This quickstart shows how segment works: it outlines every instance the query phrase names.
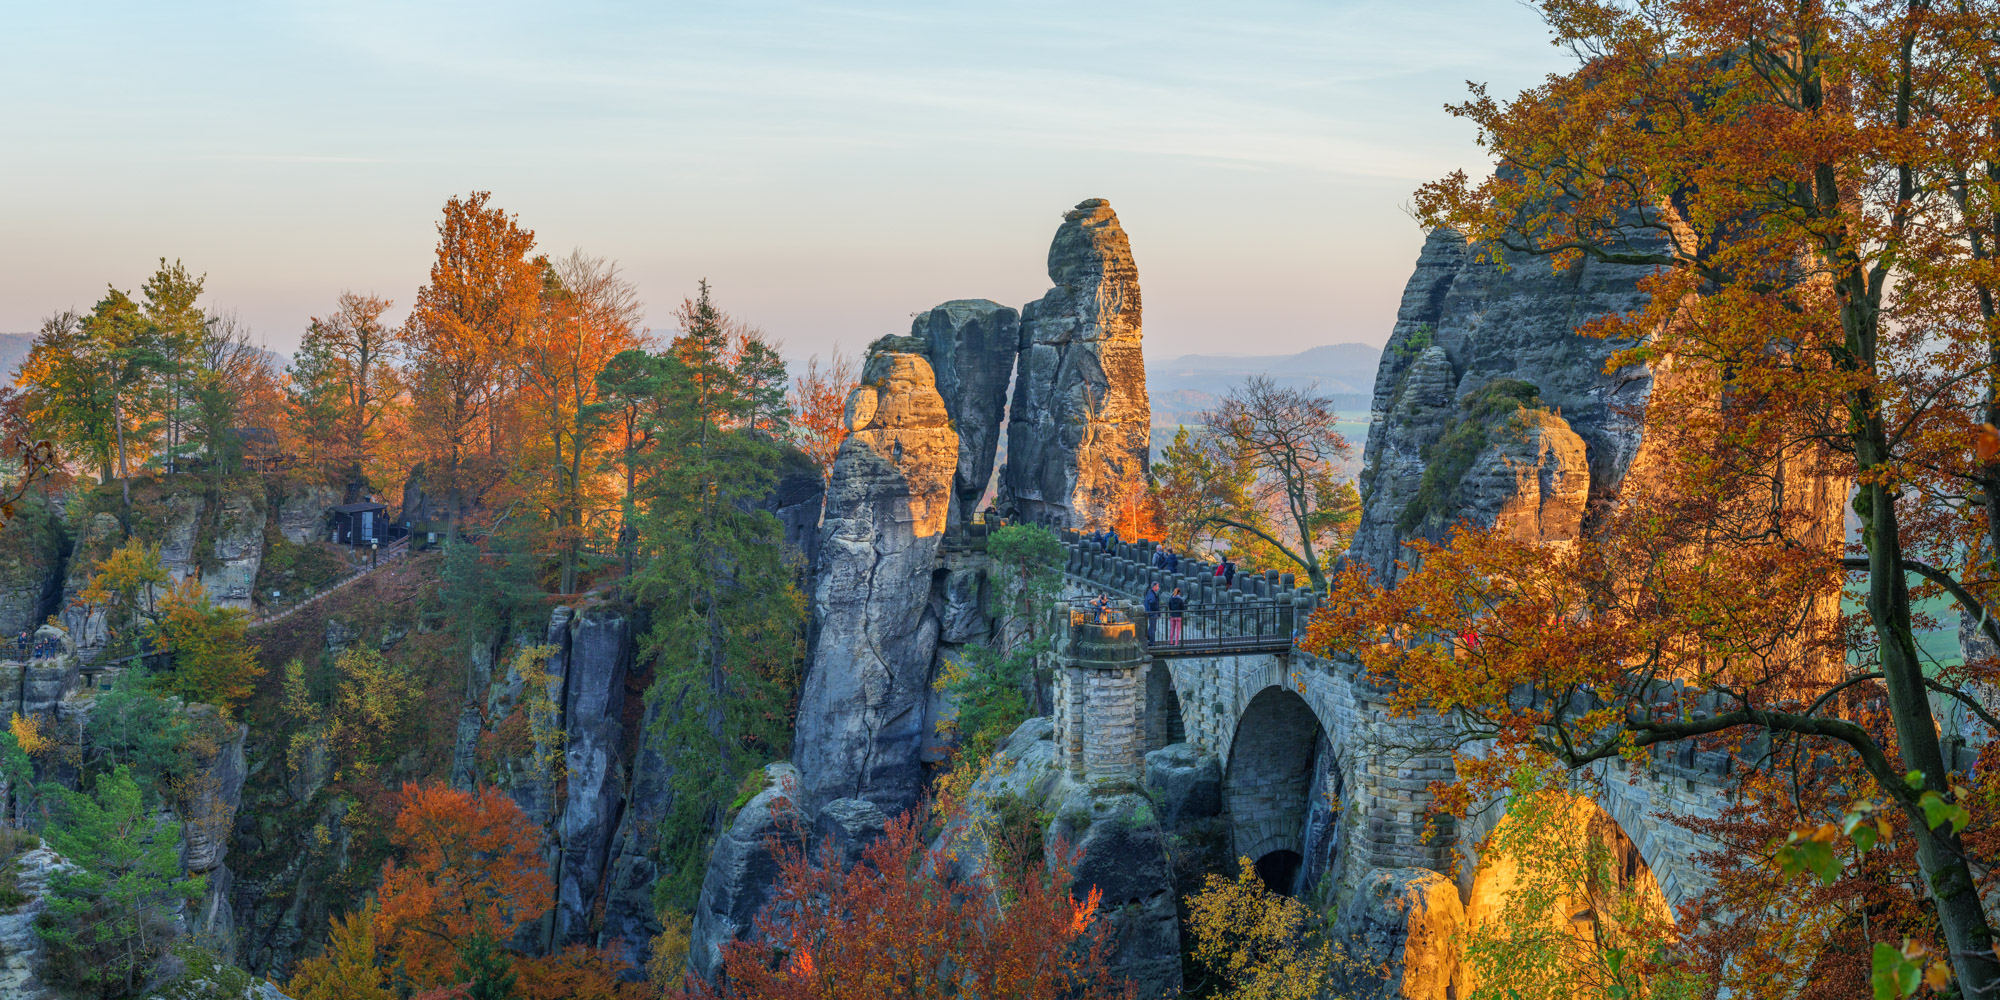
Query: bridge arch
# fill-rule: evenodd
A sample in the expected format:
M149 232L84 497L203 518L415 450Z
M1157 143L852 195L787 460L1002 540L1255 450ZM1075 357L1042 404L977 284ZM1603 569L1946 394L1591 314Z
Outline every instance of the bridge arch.
M1233 853L1255 862L1273 888L1289 893L1308 853L1307 823L1316 776L1320 769L1322 748L1328 745L1325 730L1312 706L1299 693L1275 684L1255 693L1239 715L1226 759L1223 787L1225 807L1230 818Z

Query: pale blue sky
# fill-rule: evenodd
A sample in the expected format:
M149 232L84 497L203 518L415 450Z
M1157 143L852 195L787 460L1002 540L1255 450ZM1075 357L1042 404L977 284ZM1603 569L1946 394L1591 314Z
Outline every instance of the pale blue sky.
M1409 0L1403 3L563 3L0 3L0 331L30 331L51 310L90 304L108 281L134 289L161 254L208 273L212 303L234 308L270 346L290 350L306 320L347 287L408 302L425 277L439 207L449 194L487 188L556 254L576 246L623 262L659 327L704 274L726 308L767 329L796 357L906 329L909 314L951 297L987 297L1018 306L1045 291L1045 249L1063 210L1085 197L1108 197L1130 232L1145 294L1147 353L1275 353L1338 341L1382 342L1422 236L1406 212L1415 185L1457 167L1484 169L1470 127L1442 111L1472 78L1508 94L1565 64L1532 12L1508 0Z

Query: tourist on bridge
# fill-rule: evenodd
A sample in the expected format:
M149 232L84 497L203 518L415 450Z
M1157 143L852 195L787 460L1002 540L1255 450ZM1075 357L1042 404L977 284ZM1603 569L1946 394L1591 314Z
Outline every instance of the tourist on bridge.
M1097 623L1105 624L1110 622L1110 612L1107 594L1100 593L1088 604L1094 611Z
M1183 613L1187 605L1180 588L1175 587L1168 601L1168 643L1172 645L1179 645L1181 641L1183 618Z
M1215 576L1223 579L1225 587L1233 586L1233 581L1237 568L1235 564L1226 554L1216 567Z
M1151 561L1152 566L1157 569L1165 570L1167 566L1168 547L1164 542L1156 548Z
M1160 586L1158 581L1151 583L1143 599L1146 624L1146 640L1149 645L1155 641L1155 627L1160 607Z

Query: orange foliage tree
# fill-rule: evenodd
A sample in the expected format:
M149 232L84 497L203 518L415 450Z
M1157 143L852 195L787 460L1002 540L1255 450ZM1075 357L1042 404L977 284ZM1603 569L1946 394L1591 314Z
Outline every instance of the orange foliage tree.
M531 478L530 494L548 522L559 560L558 592L574 593L587 516L616 503L596 473L613 426L598 404L598 375L614 355L646 345L638 329L641 309L632 285L620 275L615 263L576 252L550 265L540 321L527 326L518 349L510 353L512 367L532 411L536 433L527 444L525 457L515 465Z
M758 921L759 941L738 941L728 945L717 985L688 979L670 998L757 998L761 1000L843 1000L854 997L975 996L992 1000L1051 1000L1070 996L1131 997L1132 989L1109 974L1109 928L1097 915L1101 895L1094 888L1085 900L1074 900L1067 889L1077 859L1072 851L1058 851L1052 865L1021 865L1011 872L989 863L968 881L953 879L953 858L948 850L924 845L923 810L912 810L895 819L852 868L843 865L834 846L825 844L816 857L796 848L781 855L777 889Z
M422 988L450 984L460 948L472 935L484 933L504 942L521 926L542 916L554 901L545 864L540 853L540 832L510 798L491 788L472 794L438 783L407 786L390 840L404 860L384 862L374 933L377 945L393 956L409 981Z
M1596 322L1586 332L1631 341L1611 366L1652 365L1656 380L1646 419L1652 458L1601 530L1569 551L1530 550L1484 532L1420 550L1421 566L1390 593L1350 574L1314 637L1321 647L1347 650L1497 743L1490 768L1538 756L1574 767L1678 741L1740 744L1753 763L1834 758L1852 771L1835 796L1804 799L1785 841L1744 828L1756 855L1837 880L1844 867L1892 863L1893 855L1855 861L1887 833L1912 849L1918 922L1882 930L1858 904L1830 916L1864 928L1860 937L1799 941L1780 961L1808 969L1828 950L1871 941L1878 968L1908 969L1912 954L1942 955L1964 996L2000 993L2000 963L1981 898L1993 884L1976 846L1993 801L1994 749L1966 785L1940 734L1938 703L2000 730L1989 706L2000 663L1977 654L1961 665L1927 666L1916 641L1923 598L1948 599L1986 639L1999 641L2000 470L1991 450L1974 451L1978 424L2000 421L2000 9L1978 4L1776 2L1772 0L1546 0L1539 4L1560 45L1589 59L1506 102L1479 91L1455 112L1473 121L1503 169L1479 183L1457 174L1422 190L1418 209L1502 259L1547 256L1561 268L1606 263L1652 267L1643 308ZM1862 542L1843 559L1837 533L1796 519L1800 497L1851 475ZM1846 572L1862 574L1865 610L1840 629L1826 606Z
M794 440L813 460L820 470L823 478L829 476L841 443L848 433L845 417L846 400L859 382L853 360L835 348L823 371L817 354L808 359L804 373L796 377L788 398Z
M534 231L521 228L513 215L488 206L489 192L475 192L463 199L455 196L447 201L429 281L419 292L406 332L413 363L410 375L417 430L426 438L426 487L443 491L453 536L467 500L475 499L495 471L508 424L505 409L509 401L506 360L538 318L547 260L529 256L535 245Z

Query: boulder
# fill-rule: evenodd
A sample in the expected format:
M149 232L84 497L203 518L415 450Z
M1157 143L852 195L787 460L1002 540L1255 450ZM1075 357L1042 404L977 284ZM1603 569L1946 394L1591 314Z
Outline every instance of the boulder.
M956 524L970 521L990 484L1005 414L1007 389L1013 375L1020 342L1020 314L1014 309L983 299L950 300L915 316L910 335L925 342L939 392L959 437L959 452L953 484L952 519Z
M247 611L253 610L252 597L263 554L266 522L266 497L260 483L253 483L225 491L217 508L212 513L215 534L208 560L204 560L196 567L208 596L215 605Z
M621 744L627 673L632 648L630 617L614 608L595 607L578 614L572 629L563 724L567 737L564 753L566 798L558 827L561 849L560 872L557 885L556 935L558 943L593 943L591 923L623 799L626 776Z
M1544 410L1518 409L1467 472L1461 487L1467 499L1463 509L1477 522L1489 522L1520 543L1561 544L1578 539L1589 494L1590 479L1584 443L1563 418Z
M1001 473L998 506L1022 516L1086 531L1111 526L1121 503L1133 491L1143 489L1150 458L1150 409L1141 344L1141 297L1128 239L1107 201L1092 198L1065 214L1048 253L1048 274L1055 287L1022 310L1014 393L1007 433L1007 462Z
M890 818L878 807L864 798L835 799L821 807L814 819L812 830L815 852L823 849L823 845L831 844L844 865L850 867L859 861L866 847L885 832Z
M850 434L842 443L832 473L820 538L821 567L813 598L819 629L799 708L794 755L811 803L860 795L894 814L915 803L919 790L921 749L926 731L925 708L940 625L931 607L933 573L949 507L958 444L926 359L903 348L908 338L888 338L871 348L860 385L849 399Z
M294 487L282 496L272 517L273 524L284 539L296 545L324 539L328 508L340 504L343 499L342 491L334 487L318 484L307 484Z
M1169 833L1180 835L1197 824L1220 816L1223 809L1222 783L1223 772L1220 760L1216 755L1186 743L1179 743L1146 754L1144 762L1144 783L1156 802L1161 824Z
M775 886L780 851L800 847L805 825L796 805L799 792L799 772L789 764L777 763L765 767L765 787L750 799L732 819L711 853L690 933L690 966L695 973L711 983L722 964L723 948L728 942L752 934L757 914L770 899Z
M1349 996L1405 1000L1441 1000L1466 995L1467 980L1458 960L1458 935L1466 925L1464 909L1453 881L1438 872L1417 868L1375 869L1366 874L1351 902L1340 910L1333 931L1333 940L1348 960L1341 963Z

